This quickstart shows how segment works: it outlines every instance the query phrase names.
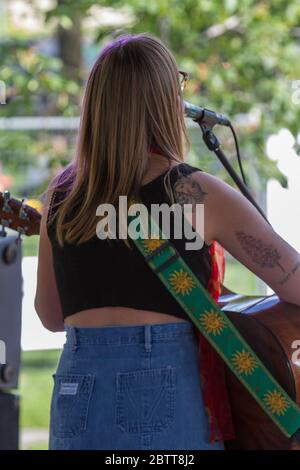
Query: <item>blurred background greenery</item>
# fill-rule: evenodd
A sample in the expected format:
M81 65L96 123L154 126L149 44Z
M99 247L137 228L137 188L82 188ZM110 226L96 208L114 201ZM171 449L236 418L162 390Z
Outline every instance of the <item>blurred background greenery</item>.
M277 179L283 187L287 184L285 177L279 170L275 162L266 157L265 146L268 136L286 126L296 137L299 131L300 106L293 98L294 86L300 76L300 4L298 0L223 0L219 1L199 0L42 0L0 0L0 79L6 88L6 103L0 105L0 190L10 189L16 197L39 198L53 174L73 158L77 129L62 125L58 128L34 129L33 118L53 117L74 118L79 116L83 87L89 68L106 43L119 34L127 32L150 32L161 38L173 51L180 69L189 72L191 78L185 92L185 100L228 114L238 131L245 172L254 195L264 208L266 183L271 178ZM58 359L58 351L23 352L20 394L22 406L21 424L23 429L48 429L49 404L53 373ZM189 131L192 144L189 158L190 162L228 182L230 179L220 164L203 144L198 128L190 127ZM236 291L249 294L261 292L264 288L255 277L228 256L225 285ZM217 133L233 166L238 170L232 136L228 130L220 129ZM38 237L24 239L24 256L37 256ZM24 444L25 448L47 448L46 439ZM29 127L20 120L17 125L12 119L29 117Z
M78 116L80 109L81 91L89 68L103 46L121 32L151 32L163 39L173 52L180 68L189 72L191 79L185 93L186 100L221 111L230 116L238 129L243 155L245 170L254 190L263 189L267 179L274 175L283 185L287 182L273 162L266 158L264 148L267 136L285 126L297 135L300 115L300 107L292 103L292 85L300 75L299 51L300 31L300 5L298 0L254 0L210 2L206 0L114 0L49 0L41 2L36 0L10 1L1 0L0 79L6 84L6 105L0 107L1 117L32 116ZM47 170L65 164L73 155L74 133L51 131L15 131L1 130L0 152L3 171L12 178L11 187L21 195L31 196L38 194L43 184ZM225 179L229 179L216 160L201 144L192 147L191 158L206 170L219 174ZM235 164L233 142L230 133L222 131L222 142ZM33 167L38 178L32 178ZM29 178L24 178L24 170Z

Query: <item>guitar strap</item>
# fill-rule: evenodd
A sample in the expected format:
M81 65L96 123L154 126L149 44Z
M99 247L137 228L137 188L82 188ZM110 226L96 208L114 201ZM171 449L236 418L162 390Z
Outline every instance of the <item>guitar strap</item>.
M170 241L165 236L154 219L148 212L148 228L153 238L143 236L143 227L140 223L141 230L137 238L130 236L130 224L134 221L133 226L137 225L135 219L140 217L135 214L131 215L133 210L129 210L127 218L128 232L130 238L143 256L149 266L184 310L199 331L203 335L263 409L287 437L293 436L300 428L300 408L288 395L285 391L269 372L229 319L202 285L199 280ZM133 203L140 202L134 198Z

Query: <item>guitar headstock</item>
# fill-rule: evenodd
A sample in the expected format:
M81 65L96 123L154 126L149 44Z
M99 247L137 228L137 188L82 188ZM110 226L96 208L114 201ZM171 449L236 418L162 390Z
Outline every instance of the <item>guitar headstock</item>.
M17 199L11 197L9 191L4 191L4 193L0 193L0 226L9 228L17 231L21 234L29 236L34 235L38 235L40 231L40 226L41 214L37 210L33 208L28 205L24 204L24 200L21 201Z

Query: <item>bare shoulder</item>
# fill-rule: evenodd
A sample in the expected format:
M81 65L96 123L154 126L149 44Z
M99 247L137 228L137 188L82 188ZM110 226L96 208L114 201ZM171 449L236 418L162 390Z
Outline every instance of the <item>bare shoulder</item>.
M176 203L182 204L191 204L193 207L193 215L192 224L194 228L197 223L195 215L197 211L197 206L200 204L204 206L204 235L205 241L208 245L217 235L217 230L220 224L219 211L220 213L220 204L224 205L225 199L229 199L226 193L230 193L231 189L230 186L224 183L219 179L211 175L200 170L196 170L188 174L184 174L179 177L176 182L173 189L174 197Z
M237 243L237 235L239 232L252 233L256 233L262 237L264 237L268 234L269 239L275 236L274 231L257 210L240 191L213 175L200 171L195 171L192 175L194 181L201 190L203 194L205 234L207 243L213 240L219 241L225 247L230 248Z
M182 203L199 204L203 204L204 208L205 240L209 245L213 239L218 239L222 230L226 230L227 225L232 223L232 217L236 218L237 220L241 218L241 214L245 211L245 206L249 212L256 212L255 208L250 207L251 205L241 193L215 176L200 170L191 173L187 176L179 178L174 188L174 194L176 202Z
M178 196L186 194L190 194L194 202L211 202L215 201L220 197L233 197L241 199L243 198L239 191L215 176L200 170L198 171L194 171L187 175L183 175L179 177L174 186Z
M231 186L223 181L219 178L203 171L197 171L193 173L192 172L191 177L194 181L197 184L206 192L206 196L211 196L206 198L210 200L220 197L220 196L235 197L241 198L242 197L238 190L235 189Z
M241 216L247 214L248 217L253 215L254 219L261 217L257 210L241 192L214 175L201 171L197 171L192 174L193 179L204 195L203 202L205 206L206 214L210 216L210 219L217 216L218 224L219 226L221 221L223 228L228 221L239 220L241 221Z

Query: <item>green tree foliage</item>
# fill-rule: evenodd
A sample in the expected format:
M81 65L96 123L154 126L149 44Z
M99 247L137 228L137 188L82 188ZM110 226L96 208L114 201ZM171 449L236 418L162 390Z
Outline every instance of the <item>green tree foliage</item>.
M94 5L129 8L135 20L123 32L151 32L163 39L172 50L180 67L191 73L191 80L186 93L186 99L198 104L219 110L228 115L238 127L247 172L253 180L257 180L257 175L264 179L274 176L284 185L286 180L278 171L275 165L266 158L264 147L267 136L283 127L289 128L296 137L299 130L300 104L293 100L295 83L300 77L299 47L300 31L300 2L296 0L289 1L281 0L225 0L216 2L205 0L144 0L84 1L67 0L49 13L48 16L66 17L77 8L82 15L89 15L90 7ZM115 31L108 28L99 28L95 38L106 41L114 37ZM233 140L227 138L229 152L234 154Z
M271 176L278 178L282 185L286 183L276 166L265 156L265 143L268 136L283 127L287 127L296 136L299 131L300 105L295 98L295 91L293 87L300 78L299 46L300 36L300 0L224 0L220 1L198 0L80 0L60 0L56 6L46 14L46 21L57 19L62 27L69 28L75 11L82 19L91 15L91 7L96 5L129 10L134 20L121 31L105 26L99 27L94 33L94 41L98 41L99 49L119 32L150 32L158 36L171 48L181 69L190 72L191 78L184 99L226 113L238 129L246 172L251 182L264 181ZM56 112L68 114L78 114L78 109L73 104L72 94L78 95L78 82L73 82L63 77L63 64L45 58L35 53L35 64L25 66L17 58L12 66L6 58L4 75L11 74L11 80L25 103L34 100L34 88L43 89L57 97ZM231 156L235 154L232 139L228 131L221 131L222 142ZM204 163L210 169L214 158L200 145ZM16 55L22 55L22 48L16 47ZM198 152L199 142L196 138L194 148ZM0 57L0 69L3 76L3 68ZM33 90L26 95L28 87Z
M7 105L1 107L1 114L6 116L25 115L35 115L38 109L41 114L54 115L58 114L67 115L71 115L78 112L77 106L72 105L74 95L78 97L80 90L79 83L66 77L63 72L63 64L59 59L45 56L38 51L35 45L25 40L21 41L10 40L3 43L0 52L0 79L6 84L6 99Z

